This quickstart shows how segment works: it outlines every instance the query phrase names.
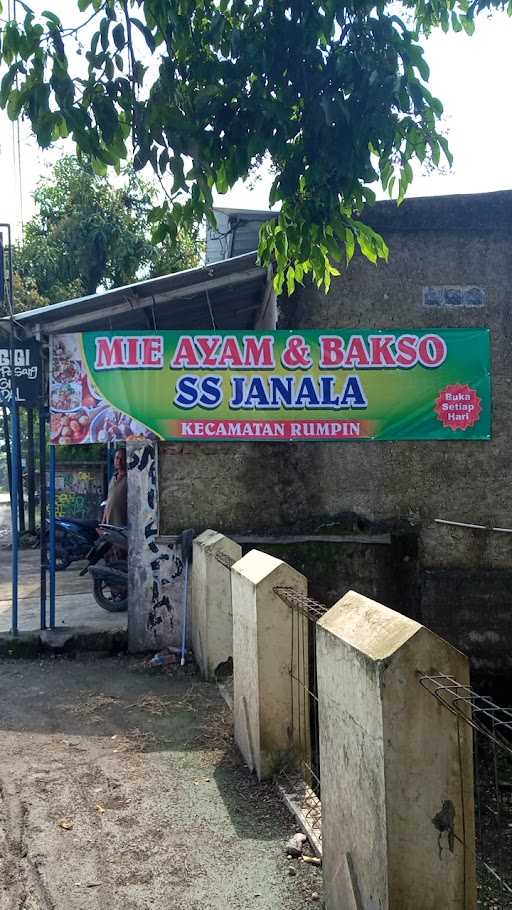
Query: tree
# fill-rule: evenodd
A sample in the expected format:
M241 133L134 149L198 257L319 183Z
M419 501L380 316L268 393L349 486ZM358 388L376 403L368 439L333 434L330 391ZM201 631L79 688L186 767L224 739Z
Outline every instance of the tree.
M13 273L13 295L16 312L21 312L47 306L50 301L40 293L35 280L29 276L23 276L16 272ZM6 293L3 301L0 301L0 317L7 316L10 314L10 307L8 298Z
M389 0L346 2L339 0L76 0L70 5L85 15L82 22L66 27L52 11L44 11L39 22L26 4L19 1L25 12L23 23L8 21L3 29L1 59L7 67L0 89L0 102L12 119L27 116L42 147L70 134L80 152L91 157L97 174L116 167L132 153L135 170L150 164L163 181L170 174L173 182L169 198L154 211L155 239L174 238L179 228L206 218L212 223L213 189L223 193L249 174L254 161L269 156L276 171L269 202L282 204L279 215L261 227L259 252L262 263L277 262L276 291L286 283L289 294L307 273L327 289L341 259L350 260L357 245L371 261L388 257L385 243L361 218L365 206L376 199L371 184L378 182L401 202L413 177L413 160L439 162L442 153L450 161L449 145L437 128L443 105L427 89L429 73L421 44L421 33L436 25L471 31L475 14L485 6L505 7L501 0L405 0L414 21L410 26L396 14L397 5ZM73 52L88 33L87 67L82 73ZM140 60L142 40L159 64L157 73Z
M13 295L16 312L26 311L47 306L50 301L40 293L36 282L33 277L20 275L18 272L14 272L13 279ZM9 307L7 301L4 301L3 310L0 307L0 315L9 315Z
M129 170L123 186L113 187L106 178L97 176L88 163L66 155L55 164L50 180L41 181L34 195L37 209L36 214L26 226L23 241L14 252L16 309L26 309L51 303L96 292L99 285L108 287L125 285L141 277L150 277L196 265L198 258L197 234L181 231L172 243L168 238L158 245L152 244L148 220L156 197L156 188ZM34 292L45 300L34 298Z

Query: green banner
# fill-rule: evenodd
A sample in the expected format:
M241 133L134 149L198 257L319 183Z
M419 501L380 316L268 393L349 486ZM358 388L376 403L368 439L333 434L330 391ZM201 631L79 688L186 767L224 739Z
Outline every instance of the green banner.
M51 439L53 444L73 444L145 437L179 441L281 441L370 439L393 440L425 440L489 439L491 430L490 343L488 329L394 329L346 331L267 332L109 332L59 335L52 338L50 374Z

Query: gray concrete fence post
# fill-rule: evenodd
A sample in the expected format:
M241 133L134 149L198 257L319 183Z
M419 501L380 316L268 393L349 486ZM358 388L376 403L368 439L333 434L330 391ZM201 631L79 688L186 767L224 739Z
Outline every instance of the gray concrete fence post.
M320 743L323 863L327 910L472 910L476 907L472 731L466 722L455 717L418 683L422 675L447 674L462 684L469 683L469 666L466 657L420 624L351 591L319 620L316 637Z
M294 676L305 676L307 669L299 665L303 655L296 653L292 661L293 612L274 591L274 587L291 587L302 593L307 593L307 581L302 575L280 560L256 550L252 550L236 563L231 569L233 612L234 711L235 739L249 768L255 771L259 780L270 778L292 759L294 748L293 702L292 671Z
M231 591L231 570L217 560L217 555L222 554L236 562L242 556L241 546L222 534L208 528L193 541L193 551L190 604L192 649L203 678L214 680L217 668L233 657L233 621Z

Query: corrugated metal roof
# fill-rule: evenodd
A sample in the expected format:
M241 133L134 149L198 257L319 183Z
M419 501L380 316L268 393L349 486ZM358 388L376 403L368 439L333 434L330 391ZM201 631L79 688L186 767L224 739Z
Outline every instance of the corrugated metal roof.
M17 323L30 333L39 328L42 332L94 330L100 328L213 328L212 317L217 328L251 328L261 306L267 281L267 271L256 264L256 253L246 255L91 295L15 315ZM5 327L9 320L2 320Z

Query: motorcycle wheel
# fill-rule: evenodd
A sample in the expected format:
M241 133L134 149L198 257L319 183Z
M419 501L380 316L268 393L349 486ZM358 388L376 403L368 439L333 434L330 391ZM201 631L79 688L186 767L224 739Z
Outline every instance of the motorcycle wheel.
M99 606L109 612L121 612L126 611L128 606L127 585L123 588L112 587L102 579L94 579L94 597ZM110 568L116 569L127 574L128 569L126 561L114 561L108 564Z

